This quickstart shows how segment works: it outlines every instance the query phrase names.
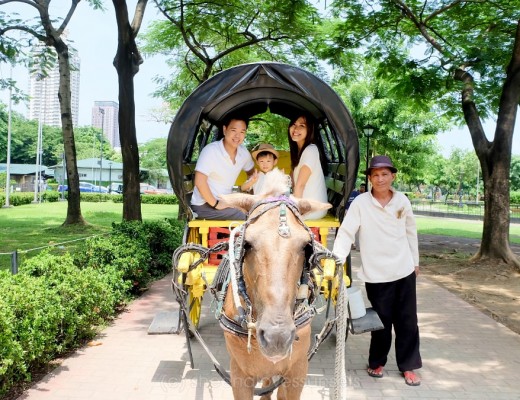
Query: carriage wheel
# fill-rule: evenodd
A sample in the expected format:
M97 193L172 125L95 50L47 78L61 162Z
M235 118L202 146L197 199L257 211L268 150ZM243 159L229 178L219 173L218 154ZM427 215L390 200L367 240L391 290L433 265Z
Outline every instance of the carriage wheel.
M185 292L187 293L184 299L187 309L188 314L188 318L192 321L194 327L198 329L200 320L202 304L203 294L203 290L200 294L200 287L198 290L196 286L185 283L187 280L187 273L181 273L174 269L174 281L178 283Z

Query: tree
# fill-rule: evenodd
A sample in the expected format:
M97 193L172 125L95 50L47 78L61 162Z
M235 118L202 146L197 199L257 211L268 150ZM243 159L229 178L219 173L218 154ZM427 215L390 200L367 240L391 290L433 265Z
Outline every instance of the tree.
M140 29L148 0L138 0L132 22L130 22L126 0L113 0L118 28L118 48L113 63L118 75L119 99L119 132L122 152L123 164L123 220L142 220L139 178L139 154L136 133L135 118L134 77L143 61L136 43L136 37Z
M163 138L157 138L159 139L154 139L144 144L140 145L139 149L141 164L142 167L148 170L149 177L157 186L165 184L166 179L162 172L167 169L166 154L165 150L167 139Z
M84 224L85 222L81 213L79 184L72 118L71 101L69 47L63 38L63 34L80 0L71 0L69 9L65 17L57 20L51 17L49 10L51 0L0 0L0 7L11 3L20 6L24 4L31 6L38 15L39 21L35 23L19 20L15 14L7 16L3 12L0 17L3 26L0 30L0 51L4 59L15 60L23 51L23 44L8 36L12 32L20 32L36 39L44 45L43 51L39 54L45 56L50 54L49 49L53 49L57 56L60 75L60 80L58 96L60 105L64 150L67 168L67 175L69 187L67 214L64 225L73 224ZM94 8L100 8L99 0L87 0ZM60 25L56 28L56 23ZM44 68L41 73L45 73Z
M518 191L520 191L520 156L513 156L511 164L510 178L511 186L511 190Z
M156 93L171 104L173 109L177 109L185 98L199 85L217 72L242 63L261 60L284 61L297 61L300 66L315 70L319 69L316 57L314 38L320 23L320 18L315 8L305 0L295 0L290 2L223 0L193 2L182 0L154 0L157 6L167 20L154 23L145 36L146 43L143 49L148 54L171 54L170 64L172 68L172 76L169 80L163 77L156 79L161 87Z
M336 68L334 81L332 85L336 92L342 97L358 127L361 135L363 135L363 126L371 124L375 129L370 139L369 157L378 154L385 154L390 156L399 169L399 181L413 185L419 190L424 181L424 168L428 159L435 152L435 135L446 128L446 120L435 116L435 106L432 102L428 107L420 107L412 101L404 99L398 99L393 96L393 83L384 77L376 76L376 63L367 63L359 57L355 62L349 64L349 70L356 70L356 75L352 76L341 67ZM367 141L360 135L360 158L359 178L363 181L367 154Z
M485 210L481 246L473 259L496 259L520 267L520 261L511 250L509 244L509 175L511 160L512 138L520 94L520 5L518 0L491 1L455 0L441 2L396 0L367 0L354 2L339 0L334 6L338 22L334 37L337 53L345 48L364 47L364 55L380 61L379 73L396 82L395 95L401 98L413 98L420 104L435 98L445 115L466 123L469 129L474 147L482 169L484 185ZM493 141L486 137L482 121L493 116L497 121ZM410 51L402 51L404 44Z

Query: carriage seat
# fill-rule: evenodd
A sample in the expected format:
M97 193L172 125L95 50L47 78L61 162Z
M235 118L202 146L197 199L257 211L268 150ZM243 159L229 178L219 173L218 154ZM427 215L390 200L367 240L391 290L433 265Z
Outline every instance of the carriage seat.
M188 222L188 227L190 228L189 241L195 243L199 243L206 247L212 247L217 241L226 240L225 234L223 229L229 229L233 222L240 223L244 221L214 220L195 219ZM345 175L345 166L342 164L329 164L330 171L326 177L326 183L328 191L328 199L331 204L339 204L339 202L344 201L343 190ZM305 223L314 233L317 240L327 247L327 242L330 231L337 229L340 225L338 218L328 213L325 217L317 220L306 220ZM184 182L186 191L189 193L193 190L193 180L195 168L195 164L184 164ZM287 174L290 170L290 155L288 151L279 151L279 159L277 165L278 168L283 169ZM245 172L241 172L235 184L239 187L247 178ZM218 265L221 256L211 258L210 263Z

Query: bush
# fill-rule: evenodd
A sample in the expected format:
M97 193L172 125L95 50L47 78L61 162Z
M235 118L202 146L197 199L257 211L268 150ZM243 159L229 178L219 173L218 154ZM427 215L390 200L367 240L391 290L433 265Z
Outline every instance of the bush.
M169 272L172 252L181 244L184 223L174 220L167 220L149 223L129 222L114 225L113 234L89 239L76 254L53 255L48 250L24 262L16 276L0 270L0 396L7 392L17 381L30 380L32 371L46 364L60 354L74 348L95 335L97 327L112 317L133 294L137 294L147 287L153 277Z
M144 204L169 204L173 205L178 204L178 200L176 196L174 195L161 194L159 195L142 195L141 198L141 203Z
M0 334L0 393L6 391L16 380L30 380L30 372L46 364L58 355L77 346L85 340L93 337L96 332L95 327L111 317L124 300L126 296L121 284L121 274L114 270L110 273L88 269L80 269L74 266L72 257L68 254L57 256L44 252L28 260L20 269L19 275L10 275L4 272L0 277L0 325L1 329Z
M56 191L44 191L42 195L42 200L50 202L58 202L61 197L61 193L60 193Z
M520 205L520 192L518 191L514 192L511 192L510 195L510 202L511 204Z
M146 288L153 278L162 277L171 270L171 257L175 249L182 243L183 222L174 220L167 221L145 222L131 221L113 225L113 233L109 236L89 239L75 255L75 264L96 269L112 266L117 270L122 272L124 281L132 285L132 294L137 294Z

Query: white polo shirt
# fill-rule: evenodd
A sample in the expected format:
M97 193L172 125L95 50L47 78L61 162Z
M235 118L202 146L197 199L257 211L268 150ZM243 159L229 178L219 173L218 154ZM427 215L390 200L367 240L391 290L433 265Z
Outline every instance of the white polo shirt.
M359 231L360 252L362 265L357 276L363 281L373 283L392 282L410 275L419 264L418 240L415 219L409 199L403 193L396 191L392 188L393 196L389 203L384 207L373 197L371 192L362 193L353 200L339 229L334 243L333 252L344 262L350 252L352 244L355 240L355 234Z
M220 195L232 193L232 189L241 171L249 171L254 168L254 163L250 154L246 147L241 144L237 150L236 161L234 164L225 149L223 139L206 145L202 150L196 164L195 170L207 176L209 188L214 196L218 199ZM192 197L191 204L200 206L206 203L199 191L195 186Z

